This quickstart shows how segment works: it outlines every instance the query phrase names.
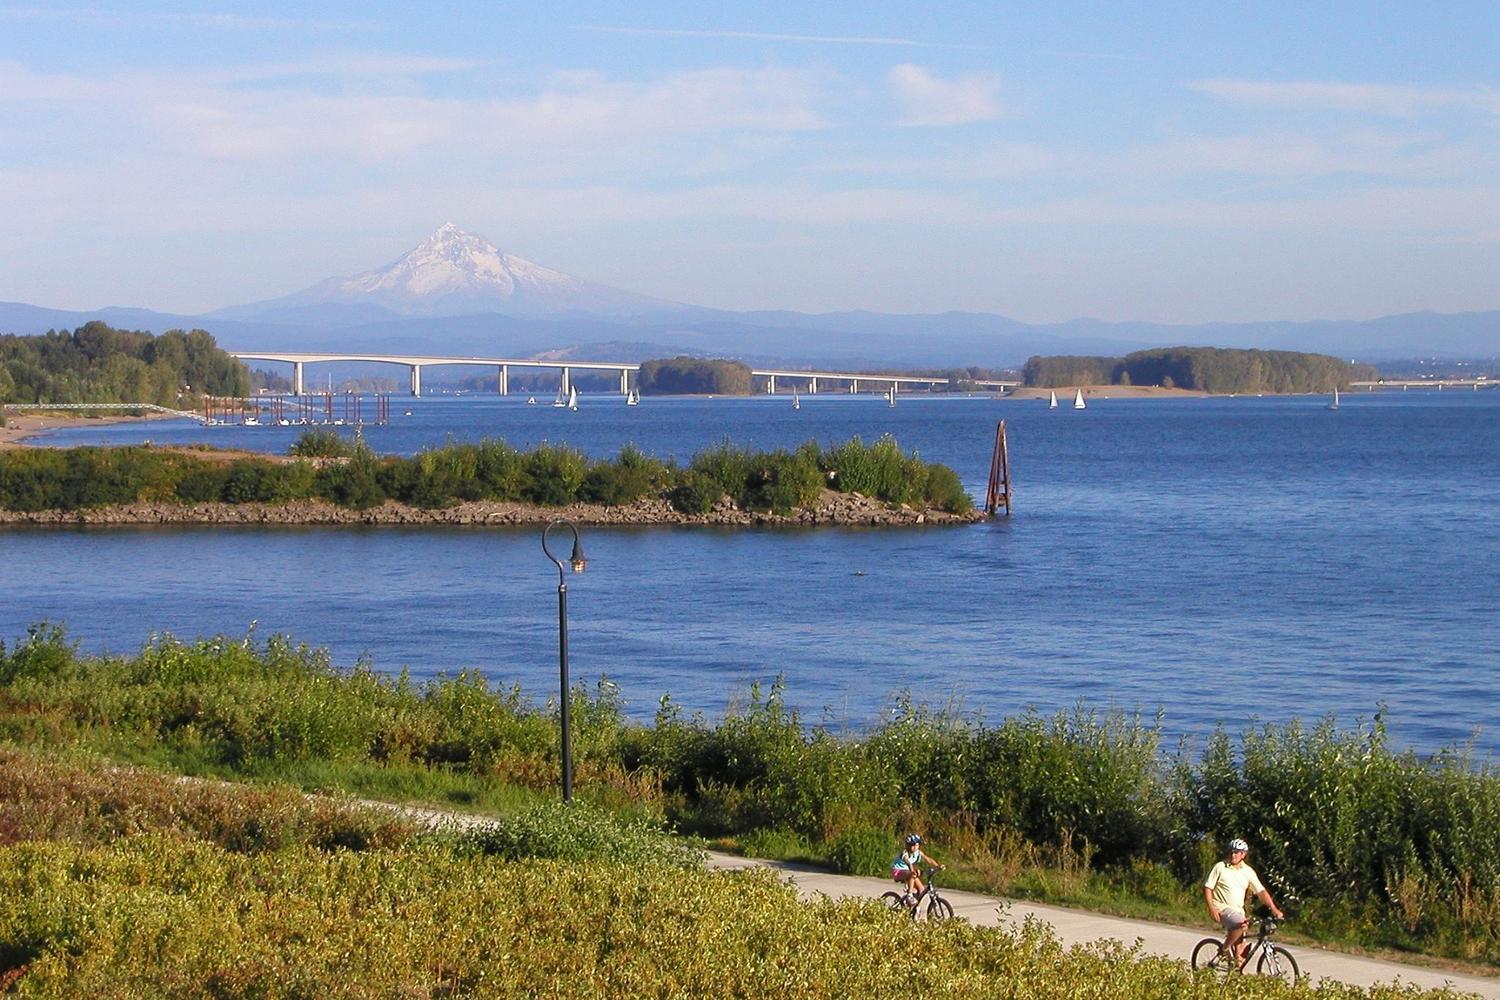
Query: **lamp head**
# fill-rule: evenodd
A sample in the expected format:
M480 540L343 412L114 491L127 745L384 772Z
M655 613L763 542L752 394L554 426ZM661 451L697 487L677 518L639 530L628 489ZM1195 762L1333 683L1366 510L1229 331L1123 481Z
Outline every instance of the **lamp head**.
M586 565L586 559L582 550L581 541L575 534L574 544L572 552L569 560L571 568L574 573L580 573L584 572Z

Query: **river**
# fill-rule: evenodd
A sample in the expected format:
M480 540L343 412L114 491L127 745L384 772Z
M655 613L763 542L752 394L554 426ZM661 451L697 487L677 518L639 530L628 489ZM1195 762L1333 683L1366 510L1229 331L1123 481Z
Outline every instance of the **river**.
M906 396L893 408L877 398L840 395L736 399L586 397L577 413L493 397L394 399L391 425L363 430L376 451L407 454L450 441L502 436L517 446L563 441L594 455L612 455L626 442L679 461L723 440L763 448L894 434L903 447L952 466L981 500L997 420L1008 420L1016 513L976 526L905 529L584 528L588 571L568 579L573 680L616 683L632 716L650 718L662 693L687 709L718 717L758 682L784 676L786 698L808 721L855 733L878 719L899 693L991 721L1030 707L1047 714L1082 706L1161 715L1167 739L1296 718L1354 724L1384 707L1394 743L1424 752L1470 742L1484 759L1500 751L1500 626L1500 392L1428 392L1349 394L1336 412L1316 398L1092 399L1087 410L1049 410L1039 400ZM378 669L424 677L468 667L543 699L557 686L556 569L542 554L536 529L119 527L0 531L0 636L12 643L32 622L60 620L87 651L131 652L155 632L187 637L281 633L328 650L340 666L365 658ZM49 444L197 441L283 453L298 431L279 427L203 427L184 421L85 428L53 434Z

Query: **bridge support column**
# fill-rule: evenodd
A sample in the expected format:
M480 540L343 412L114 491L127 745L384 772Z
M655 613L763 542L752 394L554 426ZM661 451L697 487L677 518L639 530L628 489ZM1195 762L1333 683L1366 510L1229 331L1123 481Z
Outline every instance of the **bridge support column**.
M503 396L508 395L508 365L499 365L497 376L497 389L498 395Z
M561 370L561 388L562 394L566 396L569 392L571 388L570 381L570 369L564 366Z
M412 396L417 397L421 397L421 366L417 364L411 364L410 391Z
M776 379L774 375L768 375L767 392L769 394L775 394L776 390Z
M293 363L293 395L300 396L304 394L304 362L297 361Z
M628 395L629 391L629 382L628 378L629 374L629 369L622 368L620 372L620 391L622 395Z
M856 378L851 380L850 394L858 394L859 390L859 380Z
M809 379L809 394L817 394L817 379L814 377Z

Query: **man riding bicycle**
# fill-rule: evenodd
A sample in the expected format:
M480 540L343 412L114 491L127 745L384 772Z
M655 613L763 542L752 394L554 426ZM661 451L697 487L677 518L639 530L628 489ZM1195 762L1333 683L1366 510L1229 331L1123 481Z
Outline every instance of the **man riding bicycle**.
M1248 923L1245 906L1247 892L1252 892L1269 910L1275 918L1282 919L1285 915L1276 905L1256 873L1245 861L1249 848L1244 840L1236 838L1228 843L1226 860L1216 863L1204 882L1204 894L1210 917L1226 931L1224 946L1226 952L1231 951L1242 965L1246 956L1244 938Z
M891 872L893 880L904 884L909 898L909 906L915 907L924 887L920 874L919 865L925 865L936 870L943 867L921 849L922 839L920 835L913 833L905 838L905 850L894 860Z

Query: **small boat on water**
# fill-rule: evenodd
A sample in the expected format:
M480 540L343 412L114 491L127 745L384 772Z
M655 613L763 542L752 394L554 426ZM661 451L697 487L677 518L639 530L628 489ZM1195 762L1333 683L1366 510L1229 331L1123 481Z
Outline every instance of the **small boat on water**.
M1049 409L1055 409L1059 406L1055 391L1051 391L1049 394L1049 400L1048 405Z
M1081 389L1082 388L1075 390L1075 398L1073 404L1073 409L1084 409L1086 406Z
M639 394L635 389L631 389L627 394L626 405L631 406L639 405Z
M1337 410L1340 406L1339 393L1336 385L1333 390L1332 400L1327 405L1327 409L1332 410Z
M553 401L552 405L559 408L568 406L568 394L561 386L557 396Z
M886 394L887 405L893 408L896 404L896 385L893 383L888 390Z
M526 405L536 405L536 400L534 396L529 396L526 401Z
M567 404L567 408L572 411L577 411L578 407L578 394L575 388L570 388Z
M794 391L793 396L792 403L792 407L795 411L800 409L800 400L797 393Z

